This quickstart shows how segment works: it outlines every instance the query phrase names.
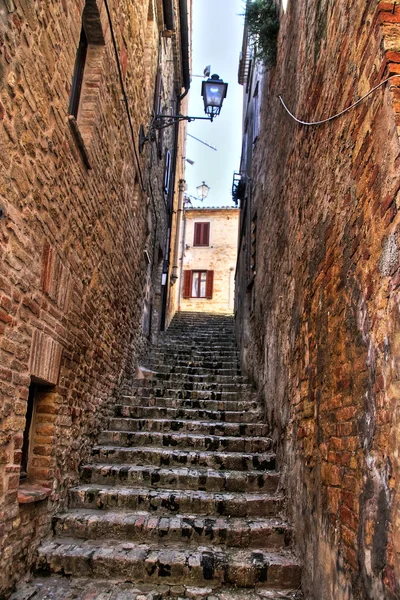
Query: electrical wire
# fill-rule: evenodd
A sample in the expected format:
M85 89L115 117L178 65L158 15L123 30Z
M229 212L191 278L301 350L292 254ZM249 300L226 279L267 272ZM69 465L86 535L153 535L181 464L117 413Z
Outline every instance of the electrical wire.
M331 121L343 115L355 107L359 104L370 95L378 89L389 81L397 77L400 77L400 73L389 77L381 82L358 100L343 110L336 114L325 119L318 121L312 122L308 122L298 119L288 108L283 99L281 95L278 95L279 100L288 114L298 123L307 126L315 126L323 124Z
M211 145L208 143L198 138L191 134L187 133L187 136L192 138L210 148L215 151L217 151L217 149L215 146Z
M111 15L108 3L108 0L104 0L105 5L111 33L112 40L119 77L122 92L127 115L132 139L132 143L141 185L142 191L146 191L143 175L141 170L139 158L135 142L135 137L130 111L128 98L125 89L123 78L122 71L119 59L118 49L114 31L113 26Z

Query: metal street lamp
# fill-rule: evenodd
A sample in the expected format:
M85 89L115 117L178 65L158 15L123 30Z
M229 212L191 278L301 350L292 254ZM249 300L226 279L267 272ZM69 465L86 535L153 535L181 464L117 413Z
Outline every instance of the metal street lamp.
M222 81L217 74L213 74L208 80L202 82L202 90L201 94L203 98L205 112L209 117L212 122L214 117L219 115L222 105L227 93L228 84Z
M220 114L223 101L227 93L228 84L223 82L218 75L214 74L206 81L202 81L202 90L201 94L203 98L206 117L194 117L180 114L176 115L172 115L156 114L151 121L147 134L146 135L144 127L141 123L139 133L139 153L142 154L144 145L148 141L154 141L156 131L166 128L178 122L185 120L189 122L197 120L207 120L211 121Z
M208 195L210 187L203 181L202 184L196 187L197 195L198 199L204 200Z

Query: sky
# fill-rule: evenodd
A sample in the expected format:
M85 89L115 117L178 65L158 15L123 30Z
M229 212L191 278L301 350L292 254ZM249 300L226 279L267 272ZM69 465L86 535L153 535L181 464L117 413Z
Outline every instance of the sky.
M196 187L204 181L210 188L208 198L202 202L191 199L193 206L234 206L231 195L233 172L239 169L242 133L242 108L243 88L237 81L239 58L242 42L244 16L244 0L193 0L193 42L192 80L190 89L188 115L193 116L204 116L204 107L201 91L202 78L193 75L202 75L205 67L211 64L211 74L217 73L228 85L227 95L220 114L212 123L207 121L195 121L188 124L188 133L216 147L216 152L190 137L187 140L186 157L194 162L194 166L186 162L186 172L187 192L196 197Z

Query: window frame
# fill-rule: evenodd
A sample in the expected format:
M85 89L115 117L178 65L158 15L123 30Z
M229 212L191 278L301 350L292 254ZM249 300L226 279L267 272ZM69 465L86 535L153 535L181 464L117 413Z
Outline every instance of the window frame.
M210 247L210 222L198 221L194 222L193 241L193 247Z
M191 283L192 281L191 290L191 298L206 298L207 290L207 270L192 270L192 274ZM204 283L204 295L201 295L201 284ZM202 275L204 275L204 279L202 279ZM193 293L194 289L195 285L195 293Z
M70 96L70 101L68 111L77 121L80 104L83 82L88 52L89 44L83 23L82 25L79 43L76 55L75 64Z

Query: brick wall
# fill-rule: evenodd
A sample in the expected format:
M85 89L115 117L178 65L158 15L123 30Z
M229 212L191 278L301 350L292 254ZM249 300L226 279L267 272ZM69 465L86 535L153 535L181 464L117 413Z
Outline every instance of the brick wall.
M309 128L296 124L283 110L276 96L281 93L291 110L303 120L315 121L340 111L390 74L400 71L400 8L396 2L354 1L305 3L289 0L286 13L282 11L277 66L266 75L262 100L260 134L253 153L253 204L257 219L257 260L252 313L242 290L237 312L245 366L266 398L266 416L273 428L290 497L289 508L294 524L298 549L304 560L304 589L314 599L400 598L399 441L399 274L400 270L399 161L399 79L380 89L353 111L328 124Z
M147 344L143 311L146 304L155 316L149 331L158 331L161 293L160 263L166 252L168 217L162 184L164 172L164 148L173 148L173 130L166 130L159 157L147 145L141 158L136 155L139 123L147 126L153 105L153 87L158 63L163 69L162 105L168 107L181 89L179 38L160 38L160 3L105 0L88 0L90 25L101 28L102 38L88 40L101 45L90 48L91 69L83 83L84 112L73 121L67 117L77 47L80 37L84 0L23 2L0 0L0 210L0 402L0 597L22 576L32 563L38 542L49 530L52 513L66 502L66 488L78 479L78 466L87 457L95 436L108 414L114 392L135 373L138 358ZM50 499L21 505L18 501L20 466L29 386L32 380L42 384L36 398L29 461L28 482L50 489ZM134 134L132 138L120 79L126 91Z

